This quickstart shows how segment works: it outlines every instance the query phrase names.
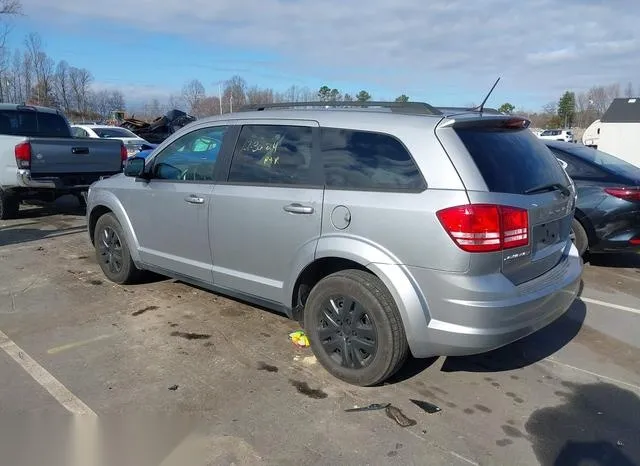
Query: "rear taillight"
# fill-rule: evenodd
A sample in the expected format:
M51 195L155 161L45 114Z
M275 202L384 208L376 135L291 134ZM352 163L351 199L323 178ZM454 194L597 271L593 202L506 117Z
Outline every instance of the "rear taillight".
M640 201L640 187L620 187L618 188L605 188L605 192L611 195L627 201Z
M15 146L15 157L18 168L25 169L29 169L31 166L31 161L32 155L31 144L28 142L23 142Z
M634 238L629 241L631 243L629 244L640 246L640 237L636 238Z
M459 247L468 252L489 252L529 245L529 235L528 214L527 210L514 207L482 204L471 204L448 208L437 212L437 216L447 232Z
M121 159L122 163L126 162L126 161L128 158L128 152L126 147L123 143L121 146Z

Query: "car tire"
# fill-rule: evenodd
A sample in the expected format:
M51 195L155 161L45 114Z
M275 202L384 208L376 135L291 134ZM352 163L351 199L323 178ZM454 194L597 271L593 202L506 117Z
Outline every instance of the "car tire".
M574 218L572 221L571 232L571 238L579 253L581 257L585 254L589 246L587 233L584 228L579 221Z
M313 288L305 304L304 315L304 327L311 344L311 348L318 360L329 373L341 380L354 385L367 386L377 385L392 376L402 365L408 356L409 350L403 325L397 306L388 290L378 277L365 271L349 269L332 274L319 281Z
M118 284L129 284L134 283L140 279L142 271L136 267L131 257L129 248L122 228L116 217L111 213L107 213L100 217L97 221L94 233L94 240L96 259L104 274L109 280Z
M0 190L0 220L9 220L17 218L18 215L20 202L19 197L7 191Z

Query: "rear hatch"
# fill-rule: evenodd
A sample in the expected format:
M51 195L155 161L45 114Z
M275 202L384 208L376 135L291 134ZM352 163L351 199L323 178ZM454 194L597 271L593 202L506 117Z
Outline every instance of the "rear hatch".
M476 212L476 220L484 221L487 214L492 215L490 208L497 205L495 228L501 240L485 240L488 246L484 255L481 247L472 259L471 266L487 271L496 266L515 284L520 284L545 274L560 262L569 244L570 232L575 205L575 191L566 174L554 155L528 128L528 121L521 118L495 117L475 117L445 124L457 136L459 152L468 152L467 158L458 154L455 164L465 163L469 166L464 170L459 170L467 189L470 203L489 206Z

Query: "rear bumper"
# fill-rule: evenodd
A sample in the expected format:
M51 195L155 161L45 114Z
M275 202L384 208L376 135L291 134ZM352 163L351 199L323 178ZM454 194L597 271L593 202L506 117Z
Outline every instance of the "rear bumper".
M88 189L91 184L102 179L113 175L114 173L67 174L58 176L43 176L33 177L30 170L26 169L19 169L17 173L17 181L16 185L18 188L35 189L45 189L63 191L75 191Z
M408 268L421 289L427 304L427 327L417 340L409 342L415 357L445 356L459 356L481 353L501 347L520 339L549 324L567 311L578 294L583 265L576 249L571 245L557 266L540 277L519 286L514 285L501 274L473 277L414 268Z
M17 183L18 187L31 188L49 189L53 189L57 188L55 179L44 178L42 179L32 179L30 170L24 169L19 169L17 175Z
M626 229L619 230L602 237L598 242L590 247L590 252L636 252L640 251L640 220L633 219L633 224L629 223ZM636 215L640 215L638 211Z

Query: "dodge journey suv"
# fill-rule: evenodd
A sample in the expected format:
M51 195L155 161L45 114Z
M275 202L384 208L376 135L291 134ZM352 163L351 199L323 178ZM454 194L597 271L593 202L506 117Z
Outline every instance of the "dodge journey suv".
M409 352L419 359L439 355L469 355L496 349L538 330L563 314L576 298L583 264L569 237L576 199L572 185L555 157L529 129L527 119L487 112L438 109L424 103L325 103L274 104L196 121L174 134L145 158L130 158L124 172L93 184L87 196L88 231L100 265L108 280L122 284L135 282L143 271L152 271L278 311L302 322L316 357L331 374L349 383L366 386L381 383L400 368Z

